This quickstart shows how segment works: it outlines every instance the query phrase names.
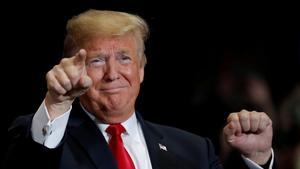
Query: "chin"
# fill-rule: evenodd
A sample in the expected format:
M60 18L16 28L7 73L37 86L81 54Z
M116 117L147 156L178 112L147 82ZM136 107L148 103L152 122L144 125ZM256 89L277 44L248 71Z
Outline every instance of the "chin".
M118 105L109 105L111 106L107 106L107 111L110 112L111 112L117 115L118 114L120 114L126 109L122 106Z

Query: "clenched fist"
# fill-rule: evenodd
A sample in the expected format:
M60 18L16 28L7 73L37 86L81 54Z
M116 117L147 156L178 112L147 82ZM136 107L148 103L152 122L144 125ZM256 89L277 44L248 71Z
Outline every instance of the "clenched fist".
M92 84L91 78L87 75L86 68L86 58L87 52L82 48L76 55L70 58L63 58L58 65L56 65L48 72L46 76L48 91L45 98L45 103L50 116L51 120L59 116L68 110L72 104L75 98L85 93Z
M223 131L224 132L225 138L229 145L241 152L245 156L258 164L262 165L266 163L271 156L272 150L272 140L273 134L272 123L271 119L267 115L267 114L262 112L250 111L243 110L236 113L231 113L228 117L227 122L228 122Z

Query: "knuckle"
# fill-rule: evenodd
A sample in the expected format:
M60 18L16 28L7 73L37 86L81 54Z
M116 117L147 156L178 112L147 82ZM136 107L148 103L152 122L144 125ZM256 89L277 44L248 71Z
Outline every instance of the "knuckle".
M61 65L64 65L68 63L70 59L71 58L62 58L60 62Z
M56 84L54 79L50 77L49 77L47 81L47 85L48 89L53 89Z
M69 77L71 82L73 83L77 81L76 80L78 79L78 74L75 72L69 72L68 77Z
M60 66L59 65L55 65L52 69L53 71L58 72L60 70Z
M77 77L78 75L78 73L74 71L68 71L68 74L71 80Z
M49 81L47 85L48 89L48 90L52 90L55 91L57 87L56 86L53 82L54 81Z
M260 113L260 116L262 120L268 120L269 119L268 115L264 112Z
M262 115L267 118L268 118L268 115L264 112L262 112Z
M50 81L47 83L47 87L49 91L52 91L59 94L64 94L66 92L65 89L62 88L56 81L52 80L53 81Z
M247 109L243 109L239 112L242 113L248 113L250 111L245 110Z
M259 115L260 114L255 111L253 111L249 113L250 119L253 120L258 120Z
M58 93L62 95L66 93L66 89L65 91L62 87L56 85L55 87L54 85L54 90Z
M71 90L72 86L71 81L68 79L64 79L64 82L63 80L62 85L65 89L70 90Z
M242 112L241 111L238 115L240 120L242 120L243 121L248 119L248 113Z
M80 76L81 72L77 69L76 70L73 66L73 68L69 68L65 70L65 71L67 75L71 80L75 78L78 78Z
M46 80L49 81L50 81L51 78L52 80L53 74L52 76L52 71L51 70L47 72L46 75Z
M238 119L237 113L230 113L228 117L227 118L227 122L239 120Z

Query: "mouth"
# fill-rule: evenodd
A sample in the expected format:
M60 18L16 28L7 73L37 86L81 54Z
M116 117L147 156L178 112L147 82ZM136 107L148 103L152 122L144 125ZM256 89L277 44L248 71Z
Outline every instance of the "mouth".
M100 89L101 92L106 93L112 93L110 94L114 93L117 93L126 88L122 86L120 87L116 87L104 88Z

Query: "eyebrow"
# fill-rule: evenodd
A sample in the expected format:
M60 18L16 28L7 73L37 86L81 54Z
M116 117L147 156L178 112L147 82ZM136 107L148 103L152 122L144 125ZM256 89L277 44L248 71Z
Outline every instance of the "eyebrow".
M92 53L89 57L90 59L95 58L105 58L109 56L107 54L99 53Z
M121 50L116 53L118 54L123 54L121 55L125 54L125 55L129 54L129 51L127 50Z
M109 55L104 53L100 51L92 51L90 56L89 57L90 59L95 58L104 58L109 57ZM129 50L127 49L121 49L115 52L117 53L115 54L120 55L127 55L129 54Z
M94 57L105 57L109 55L101 52L97 53L99 52L94 52L96 53L92 53L91 56ZM127 54L130 52L127 50L120 50L115 53L117 54Z

